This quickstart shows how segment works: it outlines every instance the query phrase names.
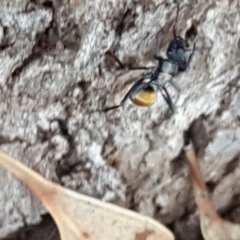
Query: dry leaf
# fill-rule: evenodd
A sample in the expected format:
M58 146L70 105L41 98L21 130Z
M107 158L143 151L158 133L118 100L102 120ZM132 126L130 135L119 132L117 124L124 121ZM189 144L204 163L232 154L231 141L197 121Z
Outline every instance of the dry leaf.
M195 199L198 209L200 217L200 221L202 234L205 240L240 240L240 226L224 220L220 217L216 211L215 207L210 197L206 186L203 180L198 163L198 160L192 143L185 147L185 153L190 166L192 182Z
M152 219L136 213L132 211L121 208L112 204L106 203L100 201L72 191L45 179L39 174L29 168L19 161L11 157L1 150L0 151L0 165L13 174L20 180L25 183L38 199L42 202L53 218L59 230L60 234L62 240L115 240L119 239L134 240L173 240L174 238L173 234L164 226Z

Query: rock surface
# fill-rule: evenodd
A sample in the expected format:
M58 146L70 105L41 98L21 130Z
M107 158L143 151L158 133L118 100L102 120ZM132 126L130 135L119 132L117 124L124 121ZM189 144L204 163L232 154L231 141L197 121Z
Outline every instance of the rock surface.
M46 177L74 190L123 206L155 218L170 227L179 239L200 239L199 224L191 188L188 165L182 157L183 133L194 120L198 121L195 140L201 160L200 165L206 182L211 192L218 211L227 218L239 223L240 193L240 88L239 80L240 54L240 4L238 0L207 1L193 1L181 0L179 21L177 25L177 34L188 38L190 47L194 38L198 48L205 47L209 49L196 52L188 70L175 78L182 90L179 96L169 86L169 91L178 109L175 115L171 114L161 96L156 104L148 108L137 107L128 101L124 108L105 113L98 110L119 103L130 86L144 71L135 71L119 70L116 62L105 53L111 50L126 64L151 66L155 64L153 56L157 33L160 38L160 53L164 56L168 44L173 37L172 30L176 14L176 4L172 1L108 0L104 1L56 0L51 1L37 0L1 0L0 25L0 147ZM10 174L0 168L0 239L5 239L24 226L40 223L46 211L27 189ZM63 134L55 118L65 119L69 135Z

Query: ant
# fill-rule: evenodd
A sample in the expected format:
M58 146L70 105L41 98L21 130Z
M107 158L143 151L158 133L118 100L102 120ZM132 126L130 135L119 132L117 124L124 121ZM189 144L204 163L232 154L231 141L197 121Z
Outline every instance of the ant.
M187 44L185 40L181 37L176 35L176 26L178 21L180 8L177 0L177 13L175 22L173 28L173 34L174 38L170 43L166 51L167 59L166 59L158 55L160 42L158 39L155 50L154 59L158 61L158 65L154 67L128 67L127 70L148 70L148 72L140 79L135 83L127 93L119 105L114 106L104 109L105 112L120 107L125 103L128 98L135 104L139 106L149 106L154 104L157 100L157 92L160 91L162 96L172 112L176 112L176 109L168 92L165 85L169 82L178 92L182 91L175 81L174 83L173 77L177 75L180 72L186 71L190 63L195 50L195 42L192 50L187 48ZM125 68L124 64L113 54L114 59L119 64L121 68ZM188 51L192 51L187 61L186 52Z

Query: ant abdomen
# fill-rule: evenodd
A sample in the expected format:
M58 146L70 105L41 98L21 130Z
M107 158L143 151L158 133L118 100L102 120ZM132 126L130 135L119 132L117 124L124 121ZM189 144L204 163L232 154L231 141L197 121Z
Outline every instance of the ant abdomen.
M151 86L149 86L145 88L140 90L137 92L133 93L130 97L131 101L135 104L139 106L150 106L157 102L158 97L157 95L157 91Z

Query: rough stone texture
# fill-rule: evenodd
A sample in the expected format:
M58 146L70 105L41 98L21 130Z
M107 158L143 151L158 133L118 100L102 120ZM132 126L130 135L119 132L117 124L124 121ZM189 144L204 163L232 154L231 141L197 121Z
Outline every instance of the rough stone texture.
M195 143L198 147L198 154L202 157L200 165L218 210L227 218L239 223L240 195L240 87L239 81L240 53L239 33L240 29L240 5L237 0L207 1L181 1L181 9L177 32L180 36L187 36L191 47L193 37L199 47L207 47L211 49L196 52L189 69L175 78L182 89L180 97L169 87L170 93L178 109L178 114L171 115L161 96L157 103L149 108L140 108L128 101L123 110L119 109L108 113L99 112L104 107L119 103L130 86L144 72L140 71L131 72L117 69L118 65L104 53L111 50L124 62L139 65L154 65L153 54L157 34L160 30L161 55L165 56L166 48L173 36L171 31L176 14L176 6L173 1L92 0L88 1L73 0L37 1L1 0L0 23L0 147L52 181L56 181L72 189L134 210L155 218L170 227L179 239L200 239L200 235L195 206L191 192L188 167L182 156L183 133L193 121L197 120ZM0 168L0 240L5 238L23 226L39 223L46 212L39 202L33 198L28 190L10 174ZM57 122L51 122L55 118L65 118L70 136L64 136L59 129Z

